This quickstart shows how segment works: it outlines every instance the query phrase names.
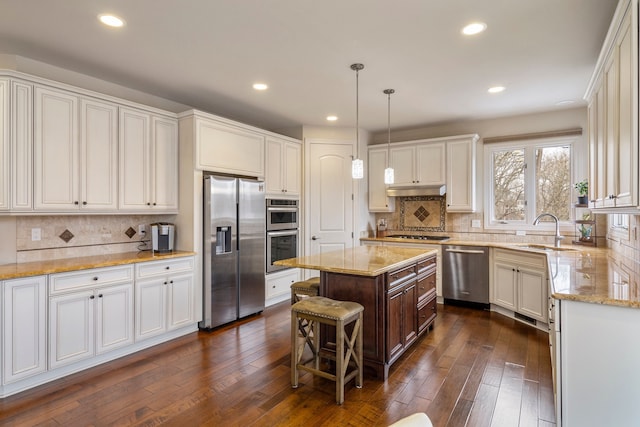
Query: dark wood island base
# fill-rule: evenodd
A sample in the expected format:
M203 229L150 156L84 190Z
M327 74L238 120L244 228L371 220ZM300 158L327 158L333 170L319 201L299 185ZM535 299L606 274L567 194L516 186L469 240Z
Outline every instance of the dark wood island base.
M430 254L421 259L393 270L374 276L367 276L329 271L321 271L320 295L337 300L354 301L364 305L363 334L363 352L365 367L373 368L377 377L386 379L391 365L422 335L432 328L437 313L436 302L436 254ZM330 329L322 332L323 348L335 349L335 336Z

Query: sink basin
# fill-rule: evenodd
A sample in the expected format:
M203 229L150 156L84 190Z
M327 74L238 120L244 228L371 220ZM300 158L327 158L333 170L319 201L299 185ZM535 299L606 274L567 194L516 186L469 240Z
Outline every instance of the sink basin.
M548 251L576 251L579 249L564 246L556 247L552 245L534 244L516 244L515 246L519 248L528 249Z

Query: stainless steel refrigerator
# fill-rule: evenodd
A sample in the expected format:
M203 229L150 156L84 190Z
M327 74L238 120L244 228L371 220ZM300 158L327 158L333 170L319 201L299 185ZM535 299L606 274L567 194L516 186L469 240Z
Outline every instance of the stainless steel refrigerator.
M204 253L203 257L204 287L203 303L204 307L203 319L199 324L200 328L209 329L263 311L265 298L265 265L266 259L265 206L264 183L256 180L212 175L204 177Z

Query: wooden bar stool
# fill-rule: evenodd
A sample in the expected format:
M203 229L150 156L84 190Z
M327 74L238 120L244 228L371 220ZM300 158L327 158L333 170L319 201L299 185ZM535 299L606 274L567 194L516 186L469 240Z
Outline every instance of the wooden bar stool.
M299 301L303 298L309 296L319 296L319 291L320 277L314 277L303 281L299 281L292 283L291 288L291 304L294 304Z
M293 388L298 388L299 370L304 370L336 382L336 402L341 405L344 400L344 385L354 377L356 388L362 388L363 372L362 331L363 306L355 302L345 301L338 301L318 296L303 298L292 306L291 325L292 352L291 361L291 379ZM336 349L335 354L327 351L320 352L320 323L336 327ZM320 369L320 357L335 360L335 372ZM301 360L307 343L313 356L305 361ZM345 327L353 322L353 327L350 337ZM349 373L350 362L353 362Z

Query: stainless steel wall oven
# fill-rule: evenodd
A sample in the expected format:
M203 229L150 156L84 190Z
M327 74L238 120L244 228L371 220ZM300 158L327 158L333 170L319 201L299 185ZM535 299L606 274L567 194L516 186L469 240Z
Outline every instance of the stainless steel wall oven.
M272 264L276 261L298 256L298 240L299 230L298 221L299 217L298 200L280 199L267 199L266 204L266 245L267 249L266 254L266 272L269 273L288 268Z
M298 229L298 219L299 215L298 200L280 199L266 199L267 231L287 230Z

